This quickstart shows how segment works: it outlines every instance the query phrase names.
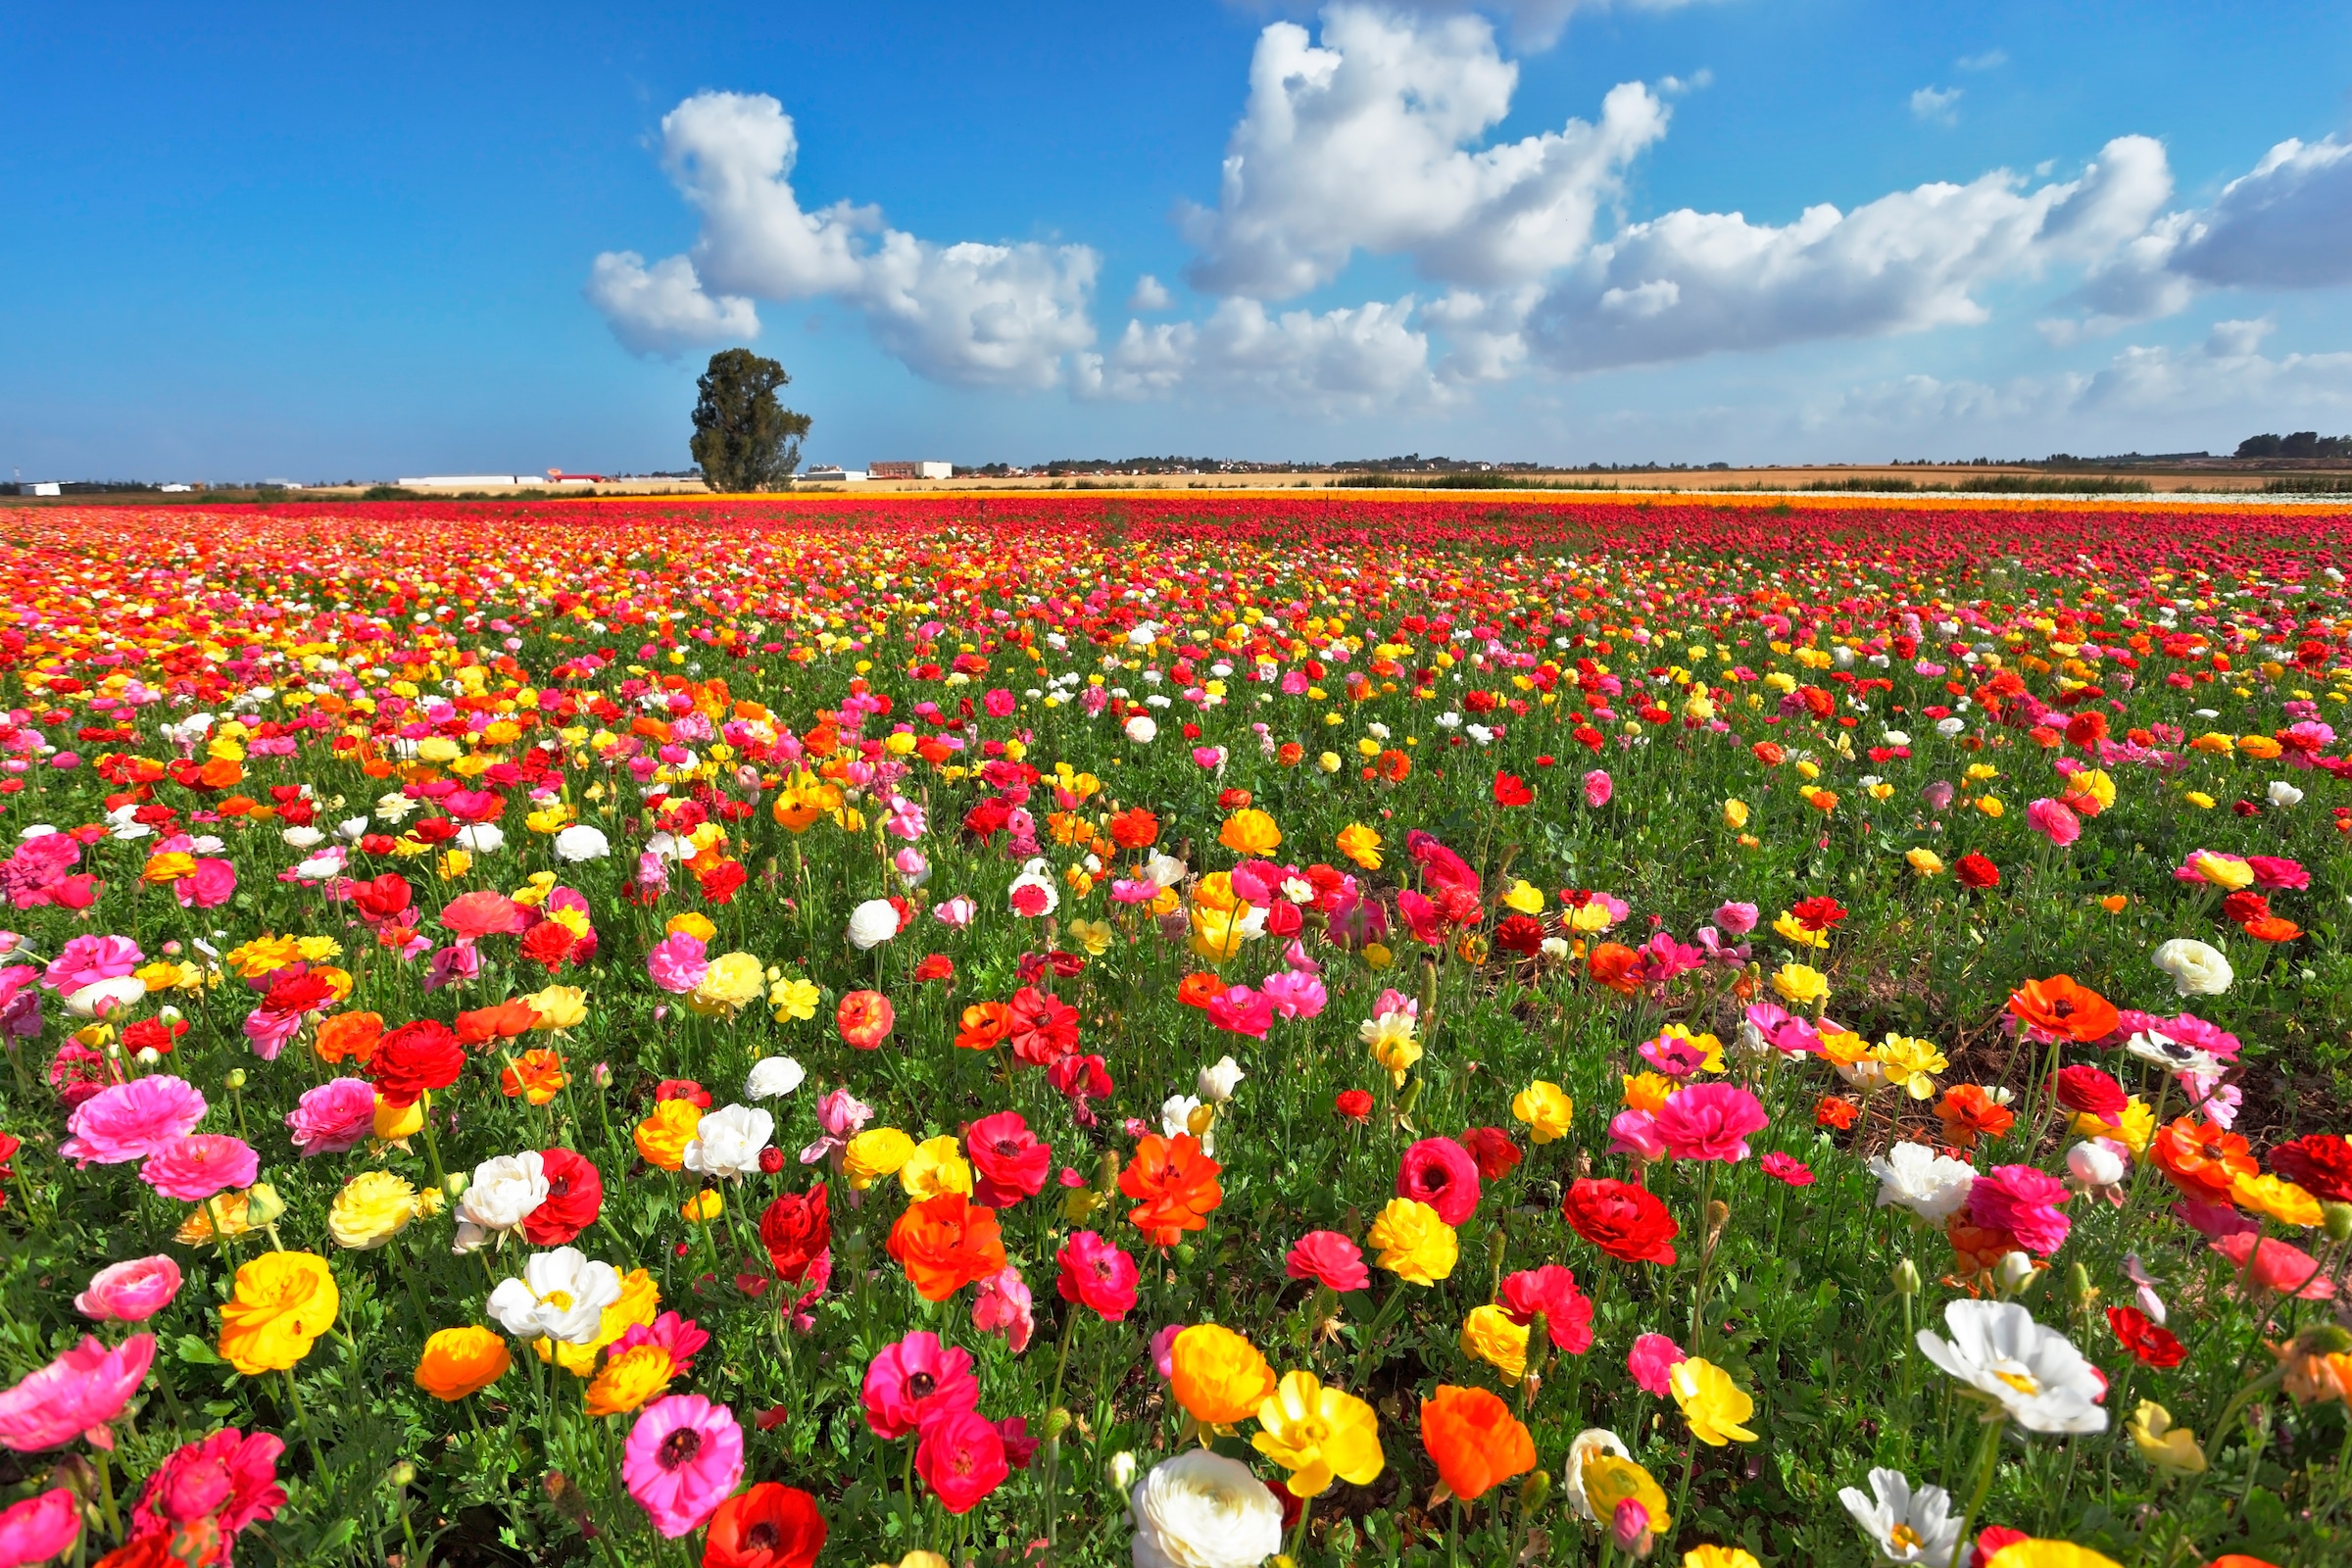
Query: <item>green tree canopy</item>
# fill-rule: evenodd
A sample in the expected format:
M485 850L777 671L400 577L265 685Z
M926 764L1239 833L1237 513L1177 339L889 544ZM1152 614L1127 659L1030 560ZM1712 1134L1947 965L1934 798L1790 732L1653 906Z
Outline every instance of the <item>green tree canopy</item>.
M775 393L790 382L790 376L779 363L739 347L714 354L699 381L690 451L710 488L726 493L776 489L788 481L799 464L802 440L811 425L811 416L783 408Z

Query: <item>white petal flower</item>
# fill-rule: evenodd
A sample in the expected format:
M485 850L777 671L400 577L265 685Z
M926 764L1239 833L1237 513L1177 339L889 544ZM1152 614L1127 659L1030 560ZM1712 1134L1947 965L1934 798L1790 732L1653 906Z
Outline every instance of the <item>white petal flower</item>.
M1916 1334L1920 1350L1938 1368L2003 1406L2020 1427L2036 1433L2093 1433L2106 1430L2109 1417L2096 1401L2106 1391L2100 1378L2065 1335L2037 1323L2027 1308L2012 1301L1954 1299L1945 1305L1945 1319L1953 1337L1948 1341L1924 1328Z
M603 1310L620 1299L621 1279L612 1264L588 1259L578 1249L567 1247L534 1254L526 1261L522 1277L503 1280L488 1298L488 1311L510 1335L525 1341L544 1337L571 1344L588 1344L597 1337Z
M1885 1155L1871 1157L1867 1166L1882 1182L1875 1206L1902 1205L1932 1223L1940 1224L1966 1202L1976 1175L1969 1163L1939 1154L1927 1145L1905 1142L1894 1144Z
M746 1082L745 1095L752 1100L765 1100L779 1098L793 1093L806 1079L806 1070L793 1057L780 1055L764 1057L754 1063Z
M493 823L472 823L461 828L456 837L456 844L471 854L492 854L502 849L505 843L504 831Z
M478 1164L457 1208L457 1226L453 1252L469 1252L521 1224L549 1196L551 1186L544 1172L542 1155L535 1151L486 1159Z
M848 925L848 941L860 952L870 951L895 937L899 929L899 913L887 900L873 899L860 903L852 912Z
M553 850L556 859L565 862L581 862L604 858L610 854L610 841L602 830L592 825L576 823L564 828L554 836Z
M1870 1470L1871 1494L1850 1487L1839 1490L1840 1501L1887 1562L1924 1565L1928 1568L1948 1568L1958 1548L1963 1521L1951 1515L1949 1494L1939 1487L1923 1484L1915 1489L1902 1472L1882 1467Z
M1589 1522L1598 1522L1584 1486L1583 1473L1588 1461L1596 1456L1631 1457L1630 1451L1620 1437L1611 1430L1594 1428L1582 1431L1571 1442L1563 1468L1562 1492L1571 1509L1577 1517Z
M1272 1492L1247 1465L1204 1448L1192 1448L1153 1467L1135 1487L1130 1499L1133 1528L1131 1554L1135 1568L1255 1568L1281 1548L1282 1510Z
M1148 715L1138 714L1128 718L1123 727L1124 734L1131 743L1138 745L1148 745L1155 739L1157 732L1156 720Z
M2185 997L2220 995L2228 991L2234 980L2233 970L2224 954L2196 939L2172 939L2160 945L2152 956L2153 964L2172 978L2179 995Z
M1248 1076L1229 1054L1213 1065L1200 1068L1195 1089L1202 1101L1218 1104L1230 1103L1239 1084Z
M774 1128L774 1117L768 1110L735 1104L708 1113L698 1124L696 1136L685 1145L681 1154L683 1168L701 1175L738 1179L758 1168L761 1150L767 1145Z

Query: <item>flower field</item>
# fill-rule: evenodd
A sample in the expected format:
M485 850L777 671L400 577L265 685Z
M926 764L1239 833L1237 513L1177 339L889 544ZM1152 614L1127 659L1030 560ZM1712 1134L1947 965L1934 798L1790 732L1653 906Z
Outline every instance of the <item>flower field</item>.
M2352 1553L2352 1334L2340 1317L2352 1232L2352 514L2123 503L1417 500L1126 496L0 511L0 1564L1592 1564L2315 1568Z

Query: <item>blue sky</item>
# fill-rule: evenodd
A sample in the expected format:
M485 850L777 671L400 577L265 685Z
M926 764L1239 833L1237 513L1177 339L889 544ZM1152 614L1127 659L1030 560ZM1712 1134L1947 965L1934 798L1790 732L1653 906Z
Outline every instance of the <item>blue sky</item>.
M282 6L11 8L0 158L10 222L0 253L0 462L36 476L346 478L412 472L683 467L693 375L711 347L748 340L792 369L791 402L815 416L810 460L944 457L965 463L1160 451L1294 459L1426 452L1548 461L1792 461L2225 448L2257 429L2352 428L2352 36L2337 6L2283 4L1908 5L1821 0L1291 6L1242 3L823 7L405 6L395 21Z

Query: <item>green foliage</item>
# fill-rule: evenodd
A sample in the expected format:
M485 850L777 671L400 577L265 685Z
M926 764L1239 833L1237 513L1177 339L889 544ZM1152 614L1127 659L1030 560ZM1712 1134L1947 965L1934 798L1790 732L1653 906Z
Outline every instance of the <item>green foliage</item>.
M810 427L811 417L783 408L774 394L791 380L779 363L737 347L714 354L698 382L698 401L691 418L696 432L690 443L691 455L713 490L730 493L769 490L787 485L799 463L801 442Z

